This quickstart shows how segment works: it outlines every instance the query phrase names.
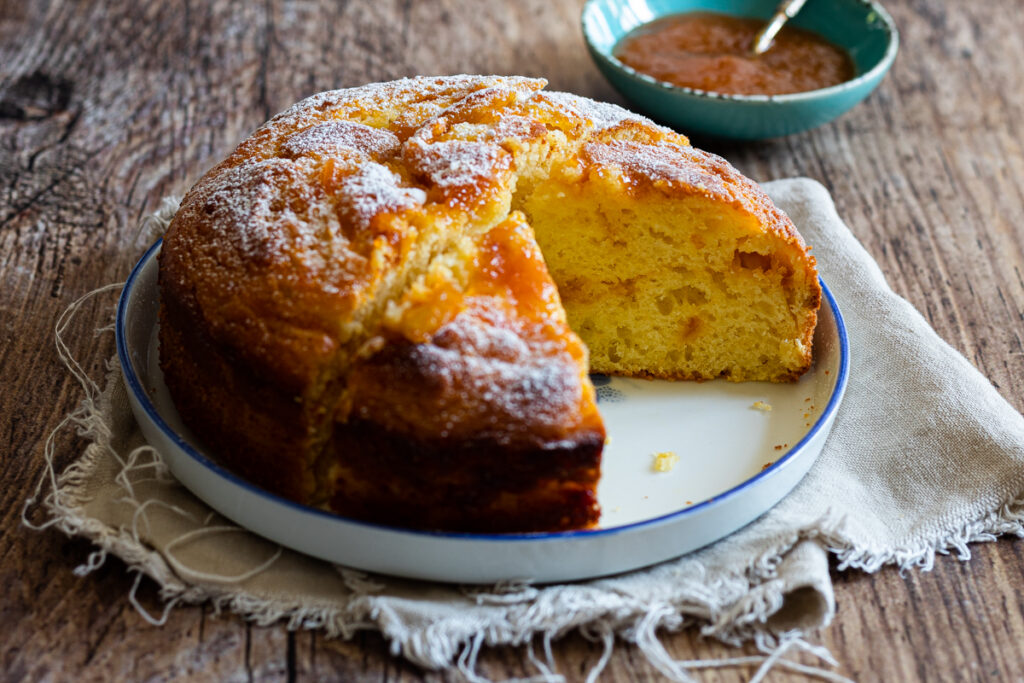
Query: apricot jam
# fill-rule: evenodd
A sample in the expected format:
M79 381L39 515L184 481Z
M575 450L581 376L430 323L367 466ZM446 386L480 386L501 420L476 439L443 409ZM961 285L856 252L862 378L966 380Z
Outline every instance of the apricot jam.
M623 38L614 50L615 57L636 70L659 80L685 87L720 93L750 95L754 94L773 95L810 91L842 83L854 77L855 69L852 59L845 51L811 32L787 25L780 31L767 51L757 57L751 54L753 42L765 21L707 12L694 12L665 17L639 27Z

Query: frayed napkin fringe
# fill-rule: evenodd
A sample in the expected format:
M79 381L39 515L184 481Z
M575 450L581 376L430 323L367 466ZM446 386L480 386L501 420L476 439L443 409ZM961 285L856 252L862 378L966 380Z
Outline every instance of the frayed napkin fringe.
M997 510L988 513L979 519L968 522L960 528L931 540L911 547L885 550L869 547L856 547L840 535L832 538L826 547L838 560L837 570L841 571L849 568L858 569L868 573L874 573L884 566L895 565L902 574L915 568L925 571L933 570L936 554L955 554L959 560L968 561L973 557L968 544L997 541L1000 536L1011 535L1024 539L1024 491L1020 491L1010 500L1001 504Z

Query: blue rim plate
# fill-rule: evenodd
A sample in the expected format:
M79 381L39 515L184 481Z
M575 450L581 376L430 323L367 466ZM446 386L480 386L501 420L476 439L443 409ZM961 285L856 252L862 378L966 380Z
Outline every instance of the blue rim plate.
M611 439L606 451L599 497L603 508L602 525L596 529L546 533L485 534L408 530L349 519L287 500L257 487L213 461L180 421L160 376L156 348L158 303L157 264L160 241L152 246L134 268L119 299L116 323L117 348L131 407L148 442L159 451L172 472L187 488L224 516L264 537L305 554L363 570L426 580L477 583L522 579L544 582L576 580L628 571L682 555L728 535L770 509L802 479L822 449L844 394L849 374L849 342L835 298L823 283L824 300L815 341L815 365L797 384L707 382L697 383L598 378L599 402ZM654 471L652 454L666 451L678 453L679 461L670 472ZM757 400L772 407L770 411L753 409Z

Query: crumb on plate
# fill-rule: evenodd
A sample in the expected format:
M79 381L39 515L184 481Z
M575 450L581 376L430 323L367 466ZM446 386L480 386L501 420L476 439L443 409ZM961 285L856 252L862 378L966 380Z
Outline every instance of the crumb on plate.
M652 469L657 472L667 472L671 471L680 458L675 452L667 451L653 454Z
M772 405L760 400L753 403L751 407L754 409L764 412L768 412L772 410Z

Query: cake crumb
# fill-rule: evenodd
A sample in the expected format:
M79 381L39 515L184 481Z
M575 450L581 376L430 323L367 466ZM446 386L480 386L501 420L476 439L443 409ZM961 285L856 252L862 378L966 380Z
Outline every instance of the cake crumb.
M764 412L770 412L772 409L772 405L760 400L753 403L751 407L757 410Z
M606 447L610 445L612 441L612 437L607 435L604 441L604 446Z
M768 461L763 465L762 470L762 471L766 470L774 464L774 462L772 461Z
M668 472L672 470L675 464L679 462L680 458L675 452L668 451L666 452L660 452L653 455L652 469L657 472Z

